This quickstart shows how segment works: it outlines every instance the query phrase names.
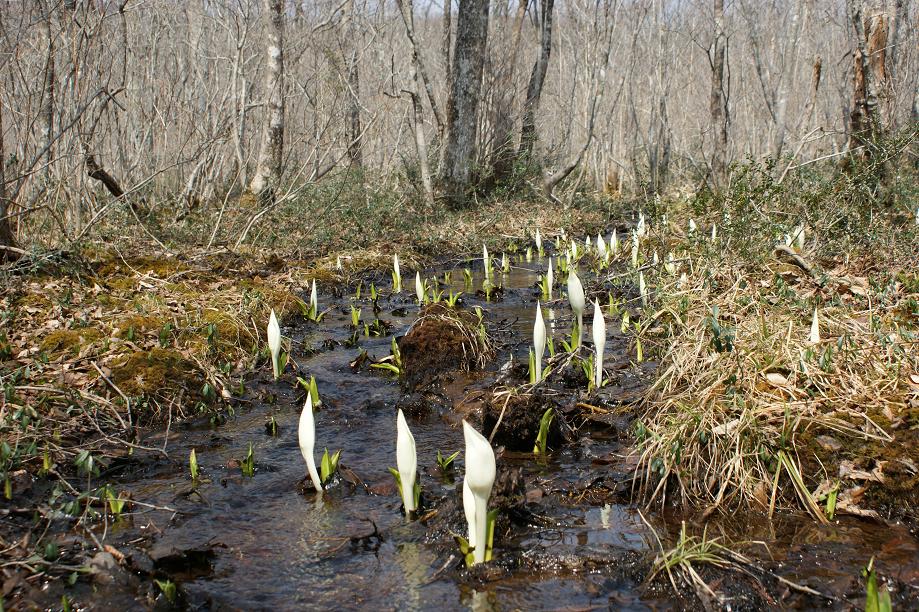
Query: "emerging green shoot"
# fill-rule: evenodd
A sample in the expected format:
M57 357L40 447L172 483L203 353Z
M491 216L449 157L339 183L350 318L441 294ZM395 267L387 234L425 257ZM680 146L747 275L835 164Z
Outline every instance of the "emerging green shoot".
M361 309L357 308L352 304L351 307L351 324L352 328L356 328L359 326L360 322L361 313Z
M322 484L326 485L334 475L337 472L340 458L342 452L341 449L337 450L334 454L330 455L328 450L326 447L320 463L320 479Z
M544 413L540 421L539 429L533 451L536 455L545 456L547 451L547 442L549 429L554 418L555 414L553 407L549 407Z
M385 358L378 363L371 364L371 368L383 369L394 373L397 377L401 375L402 369L401 352L394 337L391 342L391 355Z
M250 477L254 477L254 453L251 441L248 446L247 454L245 458L240 465L243 476Z
M463 292L459 292L455 293L451 290L448 295L446 299L446 305L452 308L456 307L459 298Z
M460 450L446 456L442 455L441 451L438 448L436 455L436 464L443 474L451 473L455 469L454 461L460 453Z
M190 452L189 458L189 462L190 474L193 480L197 479L199 475L199 468L197 459L196 454L196 450L193 448Z
M874 557L872 557L867 567L862 569L862 575L866 582L866 599L864 608L865 612L892 612L892 604L889 591L886 586L879 588L877 582L877 577L876 572L873 567Z
M162 593L167 602L171 604L175 603L177 595L177 588L175 583L170 580L162 580L154 579L154 581Z

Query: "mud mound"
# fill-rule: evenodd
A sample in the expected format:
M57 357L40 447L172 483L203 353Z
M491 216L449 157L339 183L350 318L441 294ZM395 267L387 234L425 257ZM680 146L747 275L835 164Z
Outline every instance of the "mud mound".
M491 395L484 405L482 420L484 431L490 433L500 421L496 432L492 441L494 445L502 445L511 451L531 452L537 437L542 416L549 407L555 407L556 414L549 428L548 443L549 448L559 447L563 440L564 421L561 408L556 399L538 391L531 394L510 395L506 392L498 392Z
M483 367L494 354L492 343L484 326L476 315L467 311L453 309L441 304L432 304L422 310L419 317L399 343L402 362L402 383L409 391L432 385L442 373L459 370L471 371Z

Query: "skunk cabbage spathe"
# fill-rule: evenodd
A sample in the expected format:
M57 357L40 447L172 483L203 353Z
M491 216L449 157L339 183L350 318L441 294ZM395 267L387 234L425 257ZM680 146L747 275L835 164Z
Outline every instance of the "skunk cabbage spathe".
M306 401L300 417L298 430L299 444L301 452L306 462L309 475L314 486L317 492L322 492L323 488L319 474L317 470L314 457L315 435L315 425L311 395L308 392Z
M488 440L464 420L463 424L465 443L465 457L464 498L467 485L473 499L474 513L474 524L470 523L470 534L474 531L475 535L470 537L470 544L474 540L475 544L474 553L474 563L483 563L486 557L488 520L487 515L487 506L496 475L496 466L494 453ZM466 512L468 521L468 509Z
M477 531L475 527L476 522L475 505L475 497L467 482L464 477L462 490L464 514L467 521L468 529L468 543L471 548L476 548L476 543Z
M270 313L269 322L267 328L267 337L272 363L273 375L276 380L280 375L280 361L281 339L279 325L273 308Z
M317 287L315 279L312 281L310 301L310 305L314 313L318 315L318 298Z
M599 302L595 298L592 329L592 333L595 350L595 387L598 388L602 385L603 367L603 357L605 348L606 336L606 325Z
M552 264L552 259L550 256L549 261L547 275L548 294L548 298L551 302L552 298L552 293L554 282L554 274Z
M393 259L393 292L398 293L402 291L402 284L400 267L398 255L396 253Z
M417 476L417 458L415 441L406 421L403 412L399 409L397 417L397 439L396 448L397 468L400 478L401 491L406 514L408 515L416 510L414 490Z
M535 380L538 384L542 379L542 359L546 346L547 339L545 322L542 315L540 301L537 302L536 318L534 324L533 338L535 358Z
M425 288L420 276L420 272L416 271L415 286L416 292L416 296L418 300L419 305L423 305L425 298Z
M577 347L581 344L583 321L583 314L585 306L585 295L582 283L577 275L576 270L571 269L568 276L567 285L569 302L577 318L578 333L577 342Z
M812 344L819 344L821 340L819 325L818 315L816 307L813 314L812 321L808 341Z

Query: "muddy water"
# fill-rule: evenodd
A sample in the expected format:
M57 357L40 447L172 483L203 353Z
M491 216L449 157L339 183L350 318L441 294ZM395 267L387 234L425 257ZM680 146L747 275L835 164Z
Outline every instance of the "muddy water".
M116 538L128 543L140 535L159 572L179 582L193 608L288 609L323 607L329 609L603 609L684 608L689 600L674 599L673 592L641 585L658 545L646 521L667 541L679 530L679 517L645 511L645 520L628 500L628 473L620 440L627 418L583 426L587 434L542 465L525 456L507 457L499 465L523 468L529 492L536 491L528 520L495 537L495 570L467 573L452 554L450 538L433 536L422 522L406 522L387 467L395 464L395 408L404 395L394 379L365 367L354 373L349 365L362 348L378 359L388 354L391 337L360 339L360 349L343 346L351 335L348 295L333 301L326 295L319 306L332 309L320 325L304 324L281 332L294 340L293 356L300 375L316 376L323 404L316 417L317 451L343 449L342 463L367 486L339 481L320 497L297 486L306 474L295 433L303 398L290 373L278 384L266 379L267 370L250 382L246 402L238 404L234 416L217 428L204 423L171 433L168 448L173 461L151 464L141 480L120 483L137 499L166 509L139 511ZM825 599L790 593L782 605L845 607L844 600L857 601L858 568L876 554L882 571L897 567L916 576L917 541L904 531L848 519L833 527L818 528L805 519L787 519L770 530L749 523L724 527L732 539L761 540L769 547L750 551L774 572L833 597ZM487 388L511 354L526 361L540 264L521 264L502 277L503 300L492 303L464 293L466 307L481 306L504 344L488 375L462 377L445 391L448 400L457 401L468 391ZM421 482L430 508L452 500L462 477L462 454L452 483L430 474L436 453L463 449L463 436L452 410L433 410L410 420L418 451ZM418 312L406 291L390 300L382 299L380 317L393 324L396 336L404 333ZM203 480L193 489L185 467L186 456L195 447ZM257 470L253 478L242 477L237 464L252 443ZM626 343L611 339L606 363L627 361ZM266 434L265 421L273 415L280 428L277 438ZM452 271L454 290L463 290L462 264ZM558 320L557 340L567 335L569 320ZM372 320L370 303L363 299L363 320ZM639 372L626 371L624 379L637 384ZM481 271L475 272L475 287L481 287ZM568 313L559 301L556 314Z

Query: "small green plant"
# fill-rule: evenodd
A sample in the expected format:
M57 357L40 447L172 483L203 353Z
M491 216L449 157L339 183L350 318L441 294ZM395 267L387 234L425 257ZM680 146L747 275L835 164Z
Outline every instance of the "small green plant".
M547 451L547 444L549 428L554 418L555 414L553 407L549 407L544 413L540 421L539 429L533 451L536 455L545 456Z
M352 328L356 328L360 325L361 310L360 308L356 308L352 303L351 308L351 324Z
M442 455L440 450L438 448L436 455L436 461L439 468L444 475L451 472L455 469L454 461L461 452L457 451L449 455Z
M464 282L464 286L467 291L471 290L473 286L473 282L472 271L468 268L464 268L463 271Z
M189 459L189 463L190 473L193 480L197 479L199 475L199 468L196 454L196 450L193 448L190 452Z
M322 457L320 465L320 479L322 484L325 486L338 470L339 462L342 451L340 449L330 456L328 449L326 448Z
M114 489L109 485L104 485L99 491L98 496L108 504L110 512L116 517L120 517L125 507L126 499L121 495L116 495Z
M455 308L459 299L463 292L459 292L455 293L451 290L448 295L446 299L446 305L451 308Z
M548 277L547 275L540 275L540 287L542 295L542 300L549 300L551 288Z
M892 612L892 604L889 592L886 586L879 588L877 582L877 577L876 572L873 567L874 557L872 557L867 567L862 569L862 575L866 582L866 591L865 612Z
M706 320L707 326L712 334L711 346L718 352L732 352L734 347L733 343L735 333L734 328L728 328L722 327L718 320L719 316L719 310L717 305L713 305L711 314Z
M395 338L393 338L391 342L391 355L385 358L378 363L371 364L371 368L383 369L394 373L397 377L401 375L402 367L401 353Z
M273 437L277 437L279 434L279 426L276 419L274 415L271 415L268 419L265 424L266 432L269 436Z
M170 580L162 580L154 579L154 581L162 593L165 599L171 604L175 603L177 595L177 588L175 583Z
M248 446L247 455L240 465L243 476L248 477L253 477L255 468L254 465L254 453L251 441Z
M172 323L167 323L159 330L158 338L159 344L161 348L165 348L168 346L171 334L172 328Z

